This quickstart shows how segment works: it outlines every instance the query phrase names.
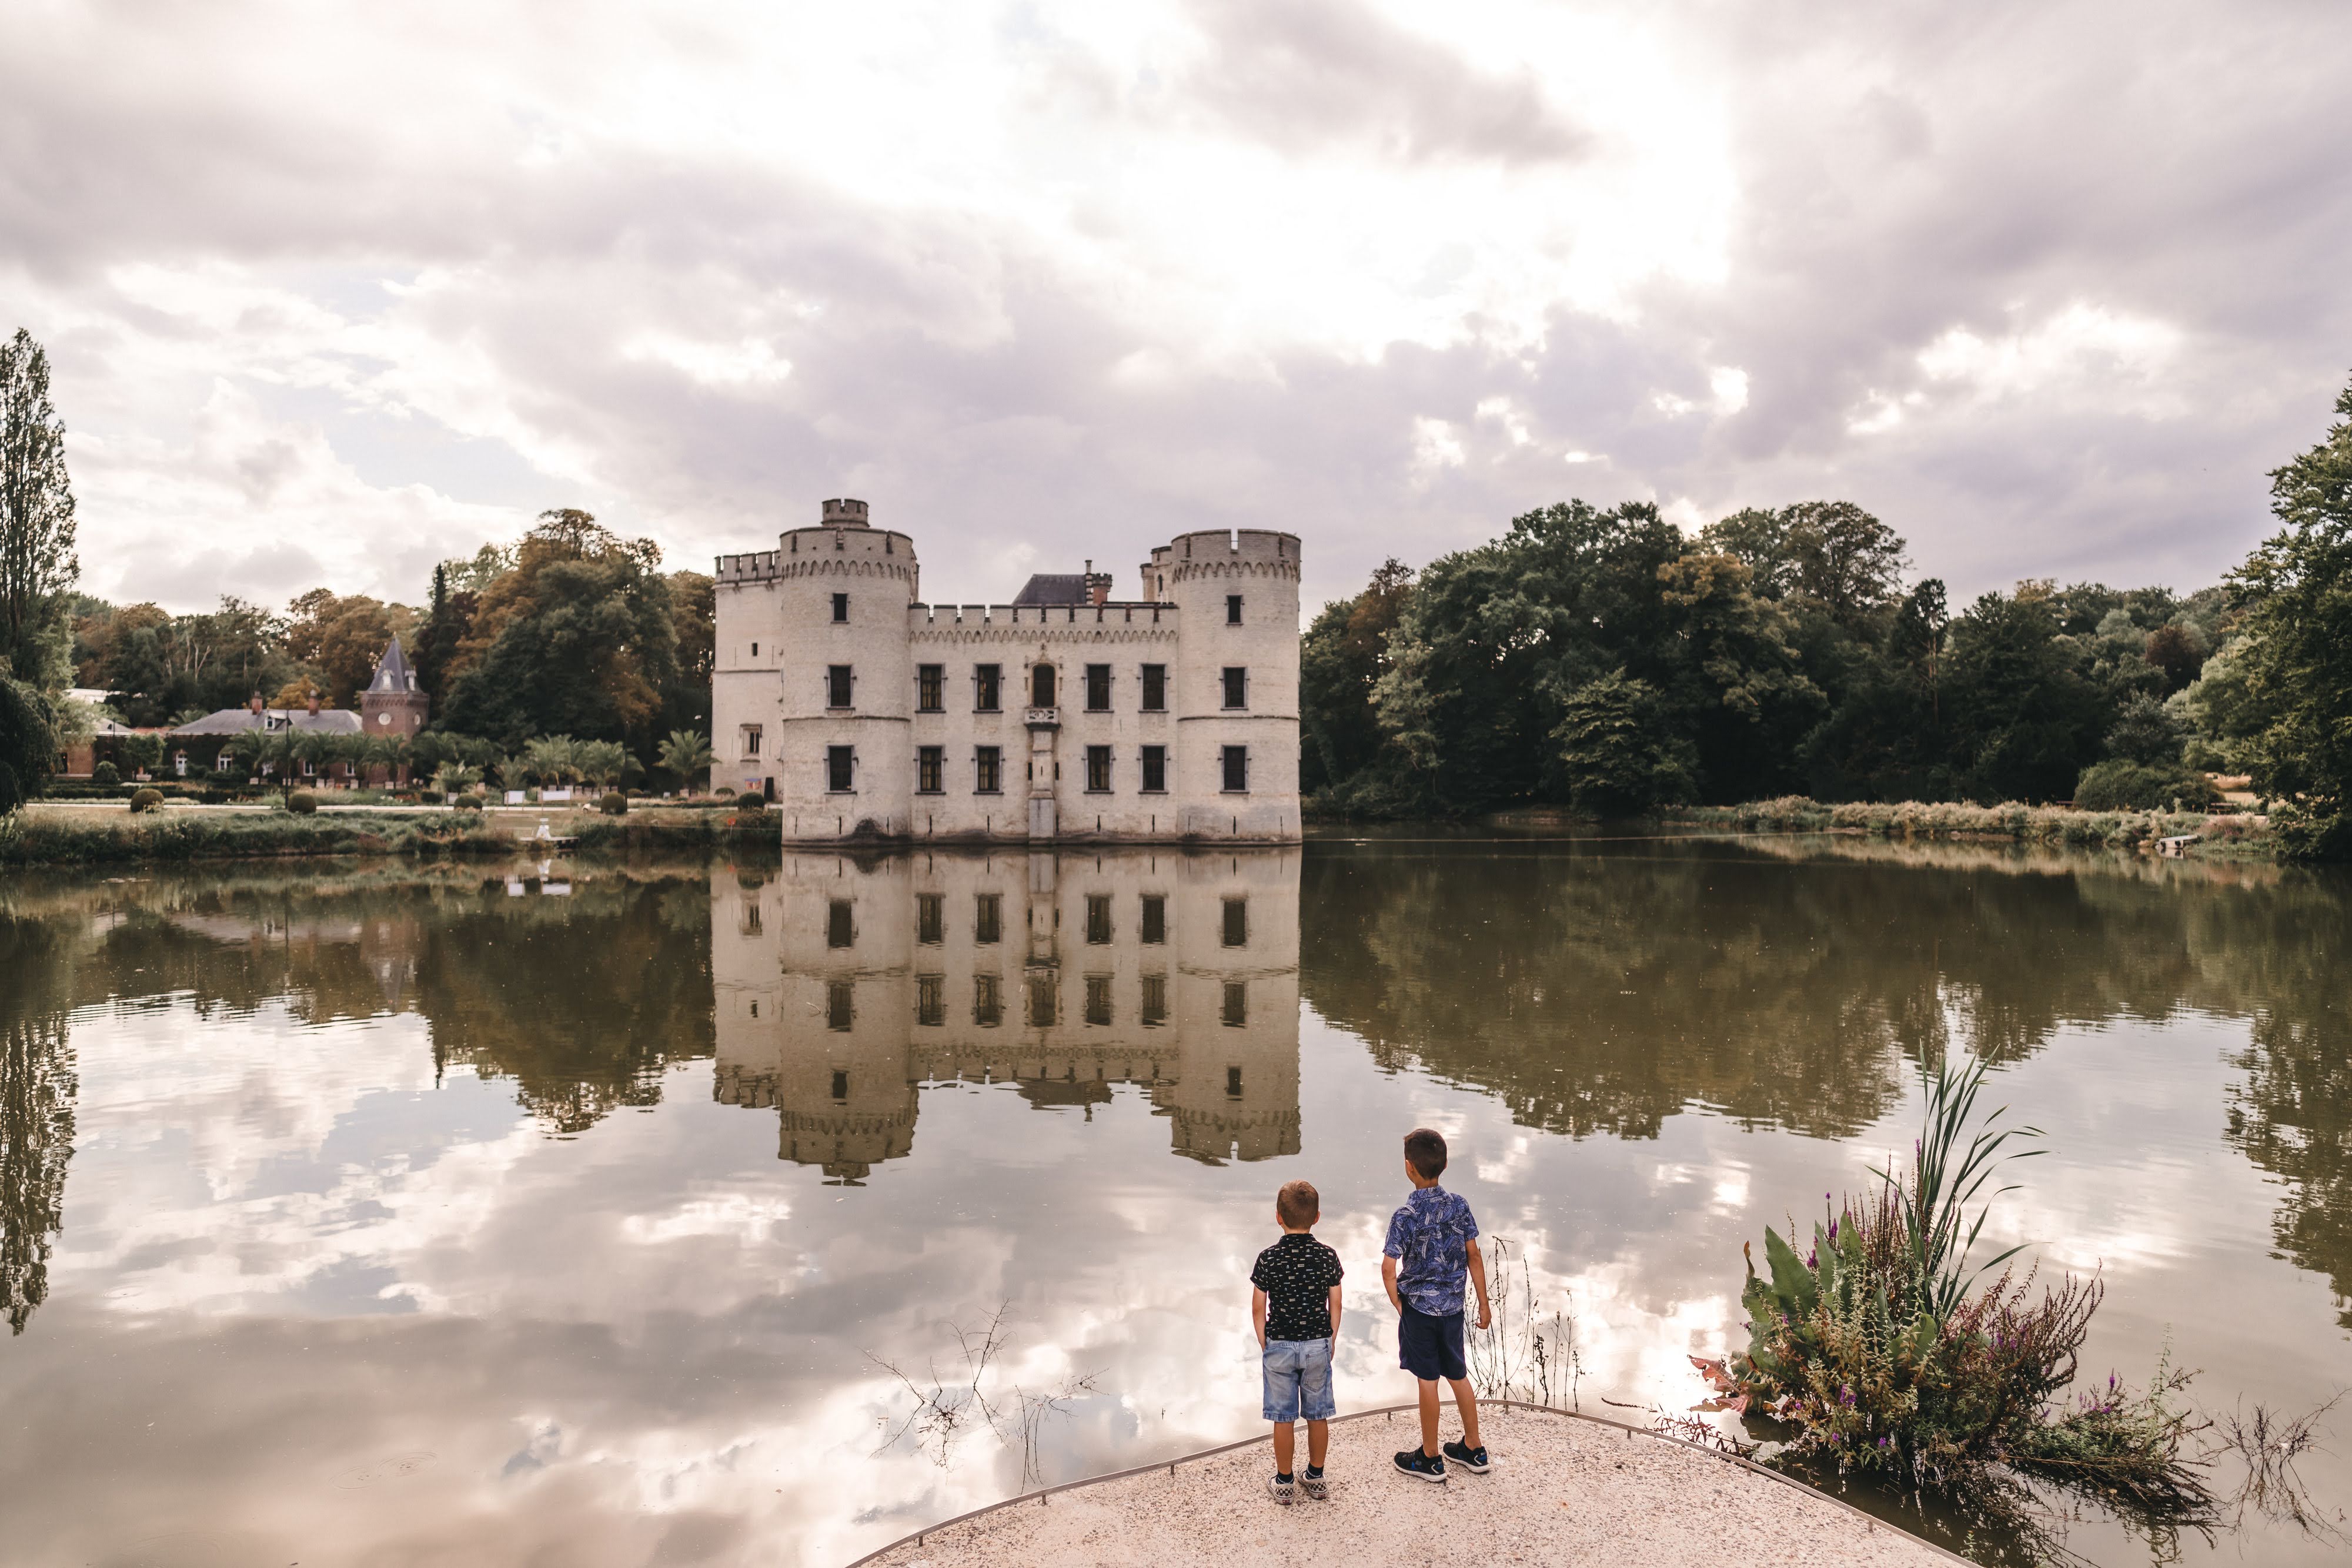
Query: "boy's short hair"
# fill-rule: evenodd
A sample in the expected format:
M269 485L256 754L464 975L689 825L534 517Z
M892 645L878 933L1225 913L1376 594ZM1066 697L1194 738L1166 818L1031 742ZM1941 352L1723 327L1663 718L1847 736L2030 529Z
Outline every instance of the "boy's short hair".
M1429 1128L1416 1128L1406 1135L1403 1145L1405 1158L1423 1179L1433 1181L1440 1177L1445 1169L1448 1162L1447 1146L1442 1134Z
M1286 1227L1295 1229L1307 1228L1319 1218L1319 1194L1311 1184L1304 1180L1294 1180L1285 1184L1278 1191L1276 1206L1278 1219Z

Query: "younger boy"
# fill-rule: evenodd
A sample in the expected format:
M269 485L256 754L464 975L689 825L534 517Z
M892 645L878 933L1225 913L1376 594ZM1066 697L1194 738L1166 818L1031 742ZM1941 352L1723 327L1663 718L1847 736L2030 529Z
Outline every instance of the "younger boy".
M1278 1192L1275 1214L1285 1235L1258 1256L1252 1275L1252 1321L1262 1349L1263 1417L1273 1423L1276 1473L1268 1486L1275 1502L1290 1506L1300 1490L1315 1501L1329 1499L1322 1466L1328 1449L1328 1422L1335 1413L1331 1375L1332 1352L1341 1314L1341 1264L1335 1251L1309 1234L1319 1217L1319 1196L1314 1186L1301 1179L1285 1184ZM1308 1464L1302 1478L1294 1478L1295 1422L1303 1412L1308 1425Z
M1448 1161L1443 1135L1423 1127L1404 1138L1405 1170L1414 1190L1391 1218L1383 1249L1382 1277L1388 1297L1400 1314L1400 1364L1418 1380L1422 1447L1396 1453L1394 1467L1405 1476L1438 1483L1446 1481L1448 1458L1476 1475L1487 1472L1489 1458L1479 1437L1476 1400L1468 1380L1464 1351L1465 1274L1475 1287L1479 1306L1477 1328L1490 1325L1488 1289L1476 1238L1479 1228L1465 1201L1437 1185ZM1463 1427L1463 1440L1439 1446L1439 1379L1453 1388Z

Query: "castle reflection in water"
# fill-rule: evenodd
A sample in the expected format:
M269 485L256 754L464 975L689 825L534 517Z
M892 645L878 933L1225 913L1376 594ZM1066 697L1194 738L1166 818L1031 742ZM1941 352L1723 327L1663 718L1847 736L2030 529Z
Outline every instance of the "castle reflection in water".
M1124 852L871 855L788 852L773 879L716 877L711 899L718 1100L779 1113L781 1156L847 1182L913 1149L920 1085L950 1082L1007 1083L1041 1108L1108 1103L1116 1083L1136 1084L1171 1122L1173 1152L1204 1161L1259 1159L1298 1151L1299 855L1295 849L1232 853Z

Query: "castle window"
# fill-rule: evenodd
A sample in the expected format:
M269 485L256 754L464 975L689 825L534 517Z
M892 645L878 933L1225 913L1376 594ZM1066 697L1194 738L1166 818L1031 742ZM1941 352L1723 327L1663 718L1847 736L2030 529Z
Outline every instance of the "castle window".
M937 1027L944 1024L944 976L917 976L917 997L916 1023L923 1027Z
M1089 712L1108 712L1111 705L1111 667L1107 664L1090 664L1086 667L1086 706Z
M827 747L827 788L830 792L852 792L854 789L855 755L853 747L835 746Z
M1002 791L1002 768L1001 749L996 747L979 747L975 750L975 794L996 794Z
M1053 708L1055 705L1055 669L1051 664L1040 664L1033 667L1032 680L1031 706L1040 708Z
M1087 792L1104 793L1111 790L1112 747L1108 746L1088 746L1086 754L1086 789Z
M1240 1099L1244 1093L1242 1068L1236 1065L1227 1067L1225 1091L1228 1098Z
M943 665L929 664L918 666L918 707L920 712L935 713L943 711Z
M974 709L979 712L1001 712L1001 665L991 664L974 665Z
M1001 941L1002 925L1002 894L991 893L975 895L975 915L974 940L976 945L992 945Z
M851 1030L854 1020L854 982L834 981L827 985L827 1027L833 1030L845 1032ZM834 1076L835 1098L846 1099L846 1073L836 1071Z
M853 946L855 935L853 904L848 900L834 900L829 902L827 925L827 947L834 949L845 949Z
M1147 793L1164 793L1166 789L1166 747L1154 745L1140 747L1141 789Z
M1148 712L1166 712L1166 668L1165 664L1152 664L1141 666L1142 710Z
M846 1071L835 1070L831 1073L830 1097L836 1102L846 1102L849 1091L849 1076Z
M928 746L919 748L917 793L938 794L943 792L943 747Z
M1086 939L1089 945L1108 945L1112 939L1111 899L1108 894L1091 894L1087 896L1087 918Z
M831 595L832 613L832 622L838 623L845 622L849 620L848 610L849 595L845 592L836 592Z
M760 651L760 644L756 642L752 642L750 645L750 653L752 658L757 658Z
M918 942L924 945L938 945L943 943L943 896L934 894L917 895Z
M853 666L845 664L828 665L826 693L828 708L845 709L852 707L854 703L854 682Z
M1140 1022L1144 1027L1151 1028L1162 1026L1168 1018L1168 1009L1166 998L1166 977L1162 975L1147 975L1141 977L1141 999Z
M1226 595L1226 623L1230 625L1238 625L1243 623L1243 596L1239 594Z
M995 1028L1002 1023L1001 977L993 974L975 975L974 987L973 1021L978 1027Z
M741 757L747 759L754 759L761 757L762 727L756 726L748 726L741 728Z
M755 894L747 897L741 902L740 929L741 935L755 936L762 933L762 908Z
M1247 897L1223 899L1222 945L1228 947L1244 946L1247 942Z
M1106 1027L1112 1023L1112 978L1108 976L1087 976L1086 979L1086 1009L1085 1021L1090 1026Z
M1223 669L1223 706L1229 710L1246 708L1247 671L1245 667L1229 666Z
M1223 1024L1227 1027L1244 1027L1246 1022L1246 988L1244 982L1230 981L1223 985ZM1233 1079L1231 1092L1239 1092L1239 1068L1232 1069Z
M1160 894L1146 894L1141 900L1140 941L1146 945L1160 945L1166 942L1166 897Z
M1032 1027L1043 1028L1054 1025L1056 1020L1056 998L1053 977L1050 972L1032 973L1027 978L1028 1020Z
M1244 746L1228 746L1222 748L1223 790L1228 793L1246 793L1248 789L1248 748Z

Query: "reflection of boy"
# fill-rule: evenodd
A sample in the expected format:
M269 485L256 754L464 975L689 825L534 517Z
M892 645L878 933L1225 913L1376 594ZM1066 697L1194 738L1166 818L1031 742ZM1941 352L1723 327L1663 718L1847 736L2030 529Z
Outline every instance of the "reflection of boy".
M1488 1470L1488 1455L1480 1441L1475 1396L1467 1381L1464 1347L1465 1275L1475 1284L1479 1301L1478 1329L1490 1325L1490 1307L1476 1222L1465 1201L1437 1185L1448 1160L1444 1137L1430 1129L1416 1129L1404 1139L1405 1170L1414 1190L1392 1217L1383 1249L1383 1284L1399 1315L1400 1364L1418 1380L1422 1447L1394 1455L1397 1470L1416 1479L1443 1483L1449 1458L1474 1474ZM1464 1439L1439 1447L1439 1380L1451 1384L1463 1427Z
M1263 1416L1273 1424L1276 1471L1268 1489L1277 1504L1291 1505L1298 1490L1316 1500L1328 1500L1322 1465L1328 1454L1329 1420L1335 1413L1331 1377L1333 1345L1341 1313L1341 1265L1336 1252L1308 1233L1319 1217L1319 1196L1310 1183L1292 1180L1278 1191L1276 1212L1285 1235L1258 1256L1252 1275L1254 1328L1262 1348ZM1308 1465L1302 1478L1294 1479L1295 1427L1303 1408L1308 1426Z

